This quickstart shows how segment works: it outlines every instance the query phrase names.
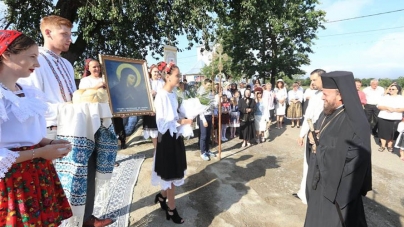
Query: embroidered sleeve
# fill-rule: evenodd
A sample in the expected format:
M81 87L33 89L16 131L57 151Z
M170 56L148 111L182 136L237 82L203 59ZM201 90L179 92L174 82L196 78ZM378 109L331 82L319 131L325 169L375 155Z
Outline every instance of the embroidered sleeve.
M175 117L173 113L170 100L169 100L168 96L160 94L164 92L158 92L154 101L156 113L156 122L158 130L161 134L167 133L165 132L169 129L171 134L175 132L176 132L176 124Z
M0 148L0 179L5 177L5 173L7 173L9 169L13 164L19 156L19 154L18 152L14 152L5 148Z

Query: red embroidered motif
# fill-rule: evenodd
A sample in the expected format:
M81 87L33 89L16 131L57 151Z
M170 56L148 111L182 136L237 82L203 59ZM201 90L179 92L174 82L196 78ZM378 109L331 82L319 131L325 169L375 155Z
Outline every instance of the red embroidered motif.
M18 37L22 34L21 32L14 30L0 30L0 55L4 53L7 49L10 44Z

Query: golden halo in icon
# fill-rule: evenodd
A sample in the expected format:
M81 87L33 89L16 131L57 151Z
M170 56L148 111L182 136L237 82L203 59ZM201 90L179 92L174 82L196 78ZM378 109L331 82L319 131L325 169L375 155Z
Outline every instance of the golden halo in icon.
M120 81L121 77L122 70L123 70L127 68L131 69L135 72L136 76L136 84L133 86L136 87L140 84L141 80L141 76L139 70L133 65L126 63L122 63L117 67L116 74L119 81Z

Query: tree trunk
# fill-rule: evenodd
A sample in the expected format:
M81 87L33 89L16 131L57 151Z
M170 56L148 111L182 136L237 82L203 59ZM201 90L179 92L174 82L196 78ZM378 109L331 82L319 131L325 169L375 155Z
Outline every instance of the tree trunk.
M56 5L56 9L59 13L58 14L62 17L67 19L74 23L77 17L77 13L78 9L86 4L86 1L80 0L59 0ZM70 45L68 52L61 54L65 58L72 64L82 55L85 50L87 46L87 42L83 39L83 35L84 34L80 33L77 38L75 42Z
M277 62L277 46L276 37L273 35L271 35L271 45L272 55L271 73L270 71L271 79L271 84L272 82L274 89L276 86L275 82L277 78L276 78L278 73Z
M72 43L69 48L69 51L62 54L63 57L65 58L73 65L78 58L82 55L85 50L87 46L87 45L86 41L83 39L83 35L84 34L80 33L75 42L76 43Z

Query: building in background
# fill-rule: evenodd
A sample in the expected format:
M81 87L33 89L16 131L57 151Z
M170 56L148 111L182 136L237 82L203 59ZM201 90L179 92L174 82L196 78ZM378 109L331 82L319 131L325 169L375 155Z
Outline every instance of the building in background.
M209 66L212 61L212 54L214 50L215 50L215 46L211 47L213 51L209 51L205 50L204 45L201 45L196 48L197 53L197 61L191 69L185 73L185 77L189 83L193 81L198 82L202 82L205 78L205 76L201 74L202 67Z

